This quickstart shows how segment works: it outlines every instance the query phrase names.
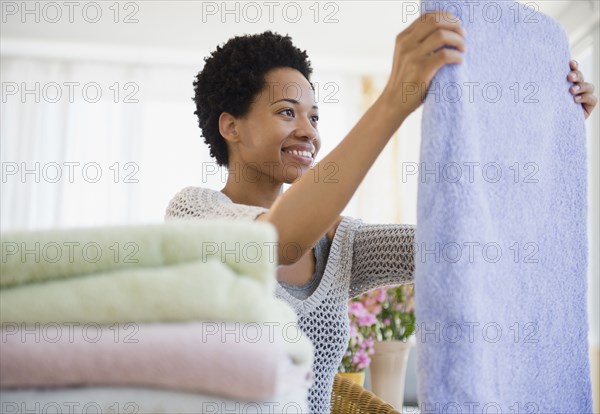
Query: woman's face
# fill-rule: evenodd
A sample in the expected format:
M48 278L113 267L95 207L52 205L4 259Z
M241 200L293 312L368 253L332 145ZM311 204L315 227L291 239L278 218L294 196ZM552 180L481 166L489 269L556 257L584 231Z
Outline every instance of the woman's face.
M229 169L241 174L244 181L261 180L278 184L295 182L304 172L309 170L321 146L321 141L317 127L318 119L318 111L313 90L305 77L298 70L287 68L275 68L265 75L266 86L253 100L249 112L245 117L236 119L236 139L230 142ZM311 154L294 154L289 151L295 149L301 151L307 151Z

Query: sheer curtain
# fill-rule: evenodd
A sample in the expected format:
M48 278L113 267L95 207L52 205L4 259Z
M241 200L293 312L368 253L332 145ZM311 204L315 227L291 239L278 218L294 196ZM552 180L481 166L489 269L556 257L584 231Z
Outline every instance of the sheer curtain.
M127 77L127 72L110 66L79 64L43 60L2 58L3 101L2 108L2 228L13 227L22 228L45 227L107 221L124 216L127 212L119 210L114 201L131 193L131 186L113 184L110 178L112 163L133 160L136 151L127 137L136 134L135 125L139 124L140 105L115 104L107 94L111 84Z
M420 141L420 127L421 109L419 108L409 116L390 140L361 184L355 195L354 205L356 214L366 222L375 223L401 223L416 224L416 202L418 178L418 164ZM361 103L361 108L363 112L367 110L381 93L387 78L364 75L361 79L362 96Z
M1 119L2 196L1 213L2 229L26 229L71 226L89 226L162 221L166 204L177 188L202 179L202 165L210 158L200 139L191 99L194 68L155 67L106 63L2 57L3 89Z

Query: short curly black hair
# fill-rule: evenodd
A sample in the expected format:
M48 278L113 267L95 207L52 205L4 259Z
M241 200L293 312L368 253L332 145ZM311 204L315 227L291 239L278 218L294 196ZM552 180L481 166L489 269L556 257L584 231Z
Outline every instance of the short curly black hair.
M195 94L193 98L199 123L205 143L210 147L210 156L215 158L219 166L228 166L228 152L226 143L219 131L218 121L222 112L227 112L237 117L242 117L248 113L253 99L265 86L265 74L274 68L287 67L298 69L310 83L312 68L306 52L299 49L292 44L292 40L288 35L282 36L269 30L259 34L238 36L227 41L224 46L217 46L216 50L204 59L205 64L193 83Z

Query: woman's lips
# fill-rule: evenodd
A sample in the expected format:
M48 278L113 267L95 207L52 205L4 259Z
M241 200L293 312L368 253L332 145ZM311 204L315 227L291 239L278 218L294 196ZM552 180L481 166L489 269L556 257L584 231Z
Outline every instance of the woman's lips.
M287 156L293 159L302 164L310 166L313 162L313 158L300 155L296 155L292 153L286 152L282 150L282 153Z

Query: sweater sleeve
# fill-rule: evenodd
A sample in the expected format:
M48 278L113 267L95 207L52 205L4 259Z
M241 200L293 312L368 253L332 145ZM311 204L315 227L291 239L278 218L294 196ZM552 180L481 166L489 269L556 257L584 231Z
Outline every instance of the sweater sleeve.
M256 219L259 215L269 210L263 207L233 203L229 198L219 191L197 187L186 187L176 194L169 203L164 217L166 221L182 219L217 219L219 218L252 221Z
M354 240L349 294L350 298L360 295L370 290L385 286L412 283L414 279L415 258L414 247L415 225L401 224L362 224L357 228Z

